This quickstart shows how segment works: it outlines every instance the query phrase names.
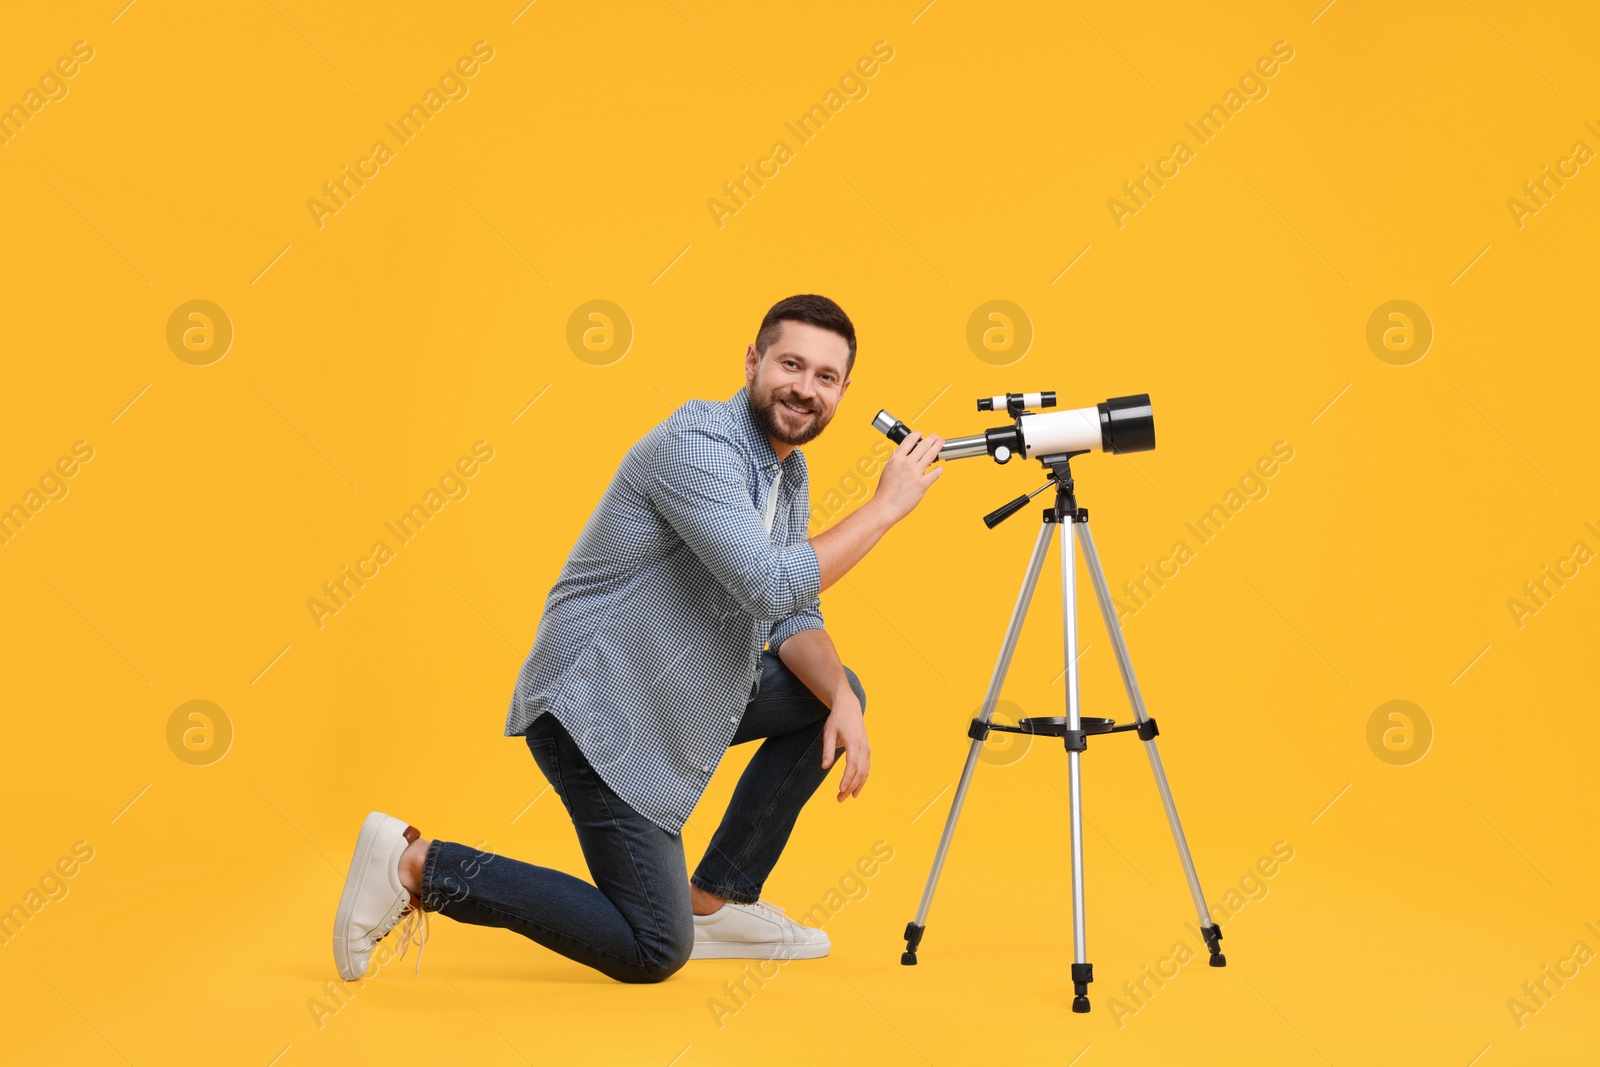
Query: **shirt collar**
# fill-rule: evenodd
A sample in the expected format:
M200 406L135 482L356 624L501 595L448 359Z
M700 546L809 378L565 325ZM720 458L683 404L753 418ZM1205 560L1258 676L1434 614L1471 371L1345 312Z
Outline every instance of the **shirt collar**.
M740 439L745 443L759 470L767 474L781 467L785 473L785 485L792 488L796 476L805 463L803 454L798 447L791 449L788 459L780 461L768 436L756 422L750 407L748 383L725 403L729 419Z

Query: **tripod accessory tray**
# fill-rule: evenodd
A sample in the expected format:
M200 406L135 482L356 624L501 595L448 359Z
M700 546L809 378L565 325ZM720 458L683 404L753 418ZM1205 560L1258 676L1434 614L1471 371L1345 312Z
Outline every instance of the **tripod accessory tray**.
M1140 721L1118 724L1112 718L1080 716L1080 728L1075 735L1069 728L1069 719L1065 716L1040 716L1020 719L1015 726L974 718L969 726L968 737L980 741L985 740L989 731L996 731L1034 735L1064 737L1068 750L1083 751L1086 747L1086 736L1122 732L1134 732L1143 740L1148 741L1160 734L1155 720L1152 716Z

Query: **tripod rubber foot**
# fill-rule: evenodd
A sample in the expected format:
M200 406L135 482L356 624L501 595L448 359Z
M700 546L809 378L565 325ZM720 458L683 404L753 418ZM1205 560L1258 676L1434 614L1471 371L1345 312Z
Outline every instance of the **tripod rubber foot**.
M918 964L916 953L926 928L918 925L914 920L907 924L904 935L906 942L906 949L901 956L901 964L909 966Z
M1226 959L1220 948L1220 942L1223 936L1219 924L1213 924L1202 927L1201 932L1210 954L1209 966L1218 968L1226 966Z
M1076 996L1073 1001L1072 1010L1075 1013L1088 1013L1090 1010L1090 1002L1086 996Z

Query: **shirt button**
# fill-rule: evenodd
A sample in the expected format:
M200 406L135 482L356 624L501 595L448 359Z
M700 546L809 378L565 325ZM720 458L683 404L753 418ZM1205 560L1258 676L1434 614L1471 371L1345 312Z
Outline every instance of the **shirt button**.
M735 724L739 723L740 719L738 716L729 716L729 722Z
M702 771L706 773L711 773L711 768L709 764L702 766Z

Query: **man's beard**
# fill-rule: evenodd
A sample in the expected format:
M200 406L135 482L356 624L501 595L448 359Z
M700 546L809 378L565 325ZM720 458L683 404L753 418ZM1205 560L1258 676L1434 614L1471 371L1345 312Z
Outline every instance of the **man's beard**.
M749 394L750 411L757 424L768 436L791 446L803 445L814 439L831 420L831 416L823 417L819 406L814 403L808 404L795 398L792 394L773 392L764 404L758 403L754 389ZM810 415L802 416L786 408L781 411L777 410L785 399L800 406L809 408ZM804 427L798 431L788 428L798 423Z

